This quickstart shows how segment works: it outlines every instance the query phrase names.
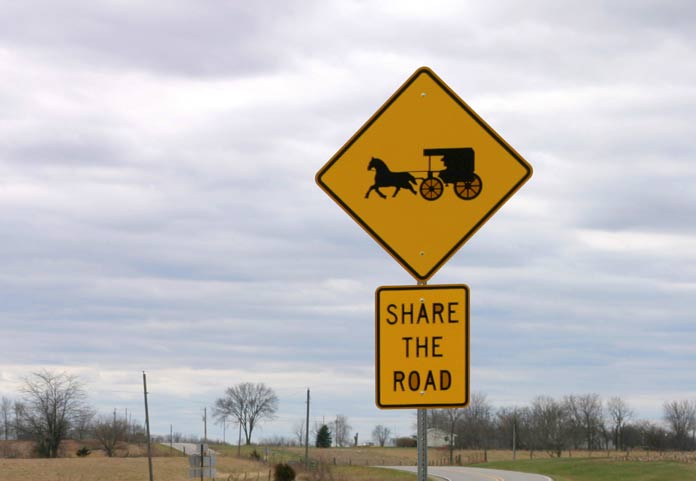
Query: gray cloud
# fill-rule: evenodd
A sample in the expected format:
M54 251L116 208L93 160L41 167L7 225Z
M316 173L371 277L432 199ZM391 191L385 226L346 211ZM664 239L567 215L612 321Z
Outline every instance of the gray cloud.
M70 64L80 65L87 62L97 68L136 69L166 72L176 75L246 75L277 70L286 60L272 45L283 32L285 21L292 21L295 9L283 1L254 6L236 2L221 4L214 2L152 2L145 5L119 5L112 2L86 2L77 0L57 3L29 2L7 5L9 10L2 25L2 38L7 43L32 50L44 50L48 45Z
M140 370L149 370L160 431L173 422L184 432L198 431L198 411L238 380L265 381L281 394L281 418L263 432L289 435L292 423L302 416L305 386L316 392L317 416L348 415L362 436L381 421L403 435L413 430L412 412L379 412L373 404L374 289L379 286L416 283L313 184L314 174L419 65L428 64L535 167L533 179L438 272L431 283L468 283L472 290L472 386L499 404L522 404L538 394L562 395L580 390L627 397L644 416L659 417L664 396L693 396L692 317L696 279L693 233L694 204L691 133L696 104L694 47L690 2L586 2L578 6L539 1L475 5L441 2L424 9L414 3L321 2L245 4L172 2L125 6L111 2L7 3L0 28L0 231L3 237L0 318L0 393L14 395L21 376L41 366L70 369L86 377L98 407L140 409Z

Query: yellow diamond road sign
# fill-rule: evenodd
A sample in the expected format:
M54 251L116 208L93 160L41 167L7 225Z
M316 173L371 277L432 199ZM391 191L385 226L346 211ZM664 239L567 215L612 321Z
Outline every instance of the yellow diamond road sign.
M424 67L417 70L328 162L316 175L317 184L352 217L412 275L419 280L428 280L532 175L532 167L462 100L430 69Z
M469 288L465 285L438 285L421 287L405 286L380 287L376 293L376 405L381 408L408 408L463 407L469 403Z

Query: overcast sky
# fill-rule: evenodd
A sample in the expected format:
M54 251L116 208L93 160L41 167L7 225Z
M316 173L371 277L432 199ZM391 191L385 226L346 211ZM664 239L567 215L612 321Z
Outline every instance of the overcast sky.
M414 410L380 411L374 403L374 292L381 285L412 285L416 281L315 185L314 175L417 68L428 65L535 168L533 178L430 280L430 284L465 283L471 288L471 390L485 393L495 406L526 405L536 396L587 393L624 397L641 418L660 419L664 400L696 399L696 49L696 3L689 1L256 1L0 0L0 395L16 398L23 377L41 368L74 373L86 383L91 403L102 412L127 410L143 421L142 370L147 371L153 432L202 434L201 412L230 386L242 381L263 382L275 389L281 402L277 420L263 425L254 438L287 435L304 415L306 388L312 391L312 422L344 414L364 441L376 424L384 424L399 436L413 433ZM211 436L223 437L219 426L210 426Z

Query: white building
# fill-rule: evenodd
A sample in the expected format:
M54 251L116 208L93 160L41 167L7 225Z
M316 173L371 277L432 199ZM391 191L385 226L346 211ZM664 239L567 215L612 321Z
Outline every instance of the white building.
M449 446L450 441L450 437L449 433L440 429L436 428L428 428L427 433L427 443L428 447L444 447Z

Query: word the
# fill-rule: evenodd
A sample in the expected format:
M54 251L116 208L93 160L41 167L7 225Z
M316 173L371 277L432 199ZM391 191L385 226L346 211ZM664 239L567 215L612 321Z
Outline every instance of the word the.
M405 345L405 355L408 359L414 352L416 358L425 357L444 357L440 351L441 346L440 343L443 338L442 336L424 337L414 337L416 338L410 337L401 337Z

